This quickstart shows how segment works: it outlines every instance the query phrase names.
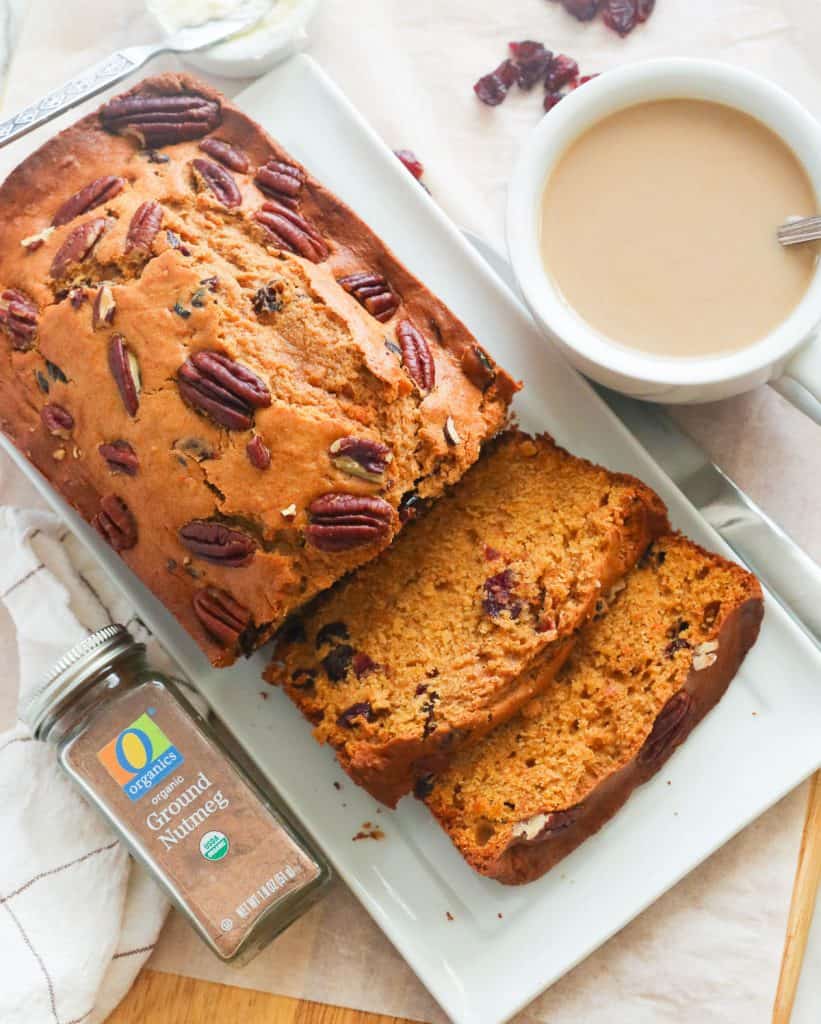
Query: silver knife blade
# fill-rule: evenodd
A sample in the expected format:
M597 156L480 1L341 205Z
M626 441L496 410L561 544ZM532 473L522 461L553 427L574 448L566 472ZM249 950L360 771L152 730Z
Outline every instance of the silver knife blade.
M601 397L736 554L760 579L799 627L821 648L821 567L766 514L744 492L666 413L661 406L639 401L594 385ZM511 268L506 259L489 244L469 231L462 231L467 240L521 300L521 295Z

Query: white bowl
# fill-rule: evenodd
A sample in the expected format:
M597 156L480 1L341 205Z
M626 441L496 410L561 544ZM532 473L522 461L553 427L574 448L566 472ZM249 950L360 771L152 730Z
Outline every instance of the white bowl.
M596 381L634 397L667 402L711 401L736 394L782 376L795 352L802 351L788 371L806 392L821 404L821 345L805 347L821 322L821 272L817 271L802 301L780 326L758 341L732 354L704 357L660 357L622 348L598 333L567 304L543 267L539 241L540 211L545 182L570 144L595 122L623 108L649 100L689 98L721 102L759 119L786 142L806 169L818 199L821 195L821 124L784 90L751 72L717 62L676 58L652 60L607 72L572 92L545 116L521 154L510 184L507 213L507 238L510 257L520 288L537 322L577 368Z
M267 72L284 59L303 47L307 39L307 27L321 0L286 0L289 8L276 23L268 27L253 29L232 40L218 44L205 50L184 55L185 61L198 69L207 73L230 78L256 78ZM174 26L165 23L150 1L147 5L150 14L163 32L169 32Z

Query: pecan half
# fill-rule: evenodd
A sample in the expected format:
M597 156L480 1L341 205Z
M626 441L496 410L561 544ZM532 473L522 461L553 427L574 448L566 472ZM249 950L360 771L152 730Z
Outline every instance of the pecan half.
M238 173L247 173L250 167L250 161L246 153L239 147L215 138L210 137L202 140L199 144L198 148L226 167Z
M519 841L517 845L526 845L532 843L540 843L553 838L562 833L577 821L582 809L581 804L569 809L539 814L529 819L518 823L513 827L512 836Z
M134 136L142 147L149 148L200 138L218 126L222 122L219 103L195 93L184 93L173 95L157 95L143 92L114 98L100 109L100 119L105 129L118 134Z
M260 190L285 205L293 208L298 205L299 196L306 179L304 172L292 165L272 159L257 169L254 180Z
M355 297L360 304L380 322L387 322L395 313L399 306L399 297L395 294L384 276L377 274L363 272L339 278L337 283L346 291Z
M142 203L133 214L126 237L124 248L126 254L135 250L146 253L150 252L152 243L161 226L164 212L159 203L153 200L149 200Z
M456 427L453 417L449 415L446 420L443 430L444 437L448 445L452 446L456 446L462 443L462 439Z
M475 385L478 389L484 392L492 385L496 377L496 371L493 363L484 351L477 345L470 345L463 352L460 360L463 372L469 381Z
M9 336L13 350L26 352L32 349L37 338L38 324L38 309L35 303L24 293L15 289L6 289L0 296L0 329Z
M270 392L266 384L252 371L219 352L205 350L196 353L187 359L178 372L177 380L181 396L191 407L229 429L245 430L252 426L254 409L269 406L271 402Z
M132 548L136 545L138 537L136 519L124 501L116 495L110 494L102 498L100 510L93 520L93 525L114 549L118 552Z
M654 772L663 764L688 734L694 705L693 697L685 690L680 690L670 698L656 719L652 730L641 749L638 758L640 764L650 766Z
M39 232L25 238L21 239L20 244L28 252L33 252L41 248L54 232L55 226L48 226Z
M259 435L255 435L248 443L246 447L246 452L249 460L254 467L260 470L264 470L270 467L271 461L271 455L270 451Z
M137 359L129 349L122 334L113 334L109 343L108 360L110 370L118 387L125 409L131 417L135 416L139 406L139 396L141 388L141 379Z
M109 284L103 282L97 291L92 307L92 329L96 330L103 326L110 326L113 322L116 310L116 302Z
M192 160L192 166L196 180L206 186L221 204L228 208L235 208L240 206L242 202L242 195L234 179L228 170L216 163L200 158Z
M356 718L361 718L368 722L374 721L374 714L371 704L367 701L355 703L339 714L337 720L337 724L341 727L350 729L354 727Z
M397 327L397 337L401 348L403 364L408 374L414 381L425 395L434 389L436 377L435 372L435 364L426 339L410 320L402 320Z
M256 551L256 542L246 534L217 522L196 519L189 522L180 529L179 536L181 543L193 554L208 562L227 567L238 567L246 565L252 560Z
M78 225L69 232L54 257L49 272L51 277L57 279L63 278L72 265L81 263L87 259L109 224L105 218L99 217L84 222Z
M265 203L254 215L255 220L264 228L279 248L283 248L315 263L321 262L329 256L329 250L323 238L312 224L291 210L277 203Z
M349 437L343 437L333 442L329 450L331 459L335 467L345 473L375 483L382 483L388 465L392 460L392 455L388 446L372 440Z
M98 452L107 463L112 472L125 474L129 476L136 476L139 468L138 457L131 444L124 440L116 440L108 443L103 443L98 446Z
M252 618L251 612L231 596L227 591L213 586L197 592L192 599L192 604L195 614L208 635L226 650L237 647L241 636L251 624Z
M330 552L338 552L374 543L389 533L393 519L393 507L381 498L332 492L315 499L309 507L310 523L306 531L307 541L320 550Z
M52 221L52 226L60 226L65 224L82 214L108 201L121 192L126 182L124 178L108 175L96 179L67 199L57 210Z
M50 434L64 439L68 437L75 424L74 418L71 413L62 406L55 403L48 403L41 411L41 420Z

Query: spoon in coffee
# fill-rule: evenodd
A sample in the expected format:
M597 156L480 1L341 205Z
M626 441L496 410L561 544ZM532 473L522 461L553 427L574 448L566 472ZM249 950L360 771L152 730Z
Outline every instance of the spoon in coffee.
M777 236L779 242L784 246L788 246L821 239L821 216L812 216L814 217L795 218L789 220L778 229Z

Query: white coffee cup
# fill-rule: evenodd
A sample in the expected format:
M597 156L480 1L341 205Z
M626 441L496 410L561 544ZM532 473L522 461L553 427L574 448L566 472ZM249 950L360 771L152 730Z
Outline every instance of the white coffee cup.
M806 170L819 200L817 212L821 213L821 125L805 108L781 88L754 73L721 63L683 58L649 60L605 73L571 93L546 115L527 142L512 176L507 207L507 236L510 259L522 293L537 322L580 371L601 384L640 399L671 403L706 402L728 397L768 382L821 425L821 339L813 337L821 324L821 265L802 300L785 322L759 340L733 353L706 357L661 357L618 346L591 327L567 304L543 267L539 238L541 201L546 180L570 144L592 124L621 109L645 101L675 98L699 99L723 103L758 118L790 146Z

